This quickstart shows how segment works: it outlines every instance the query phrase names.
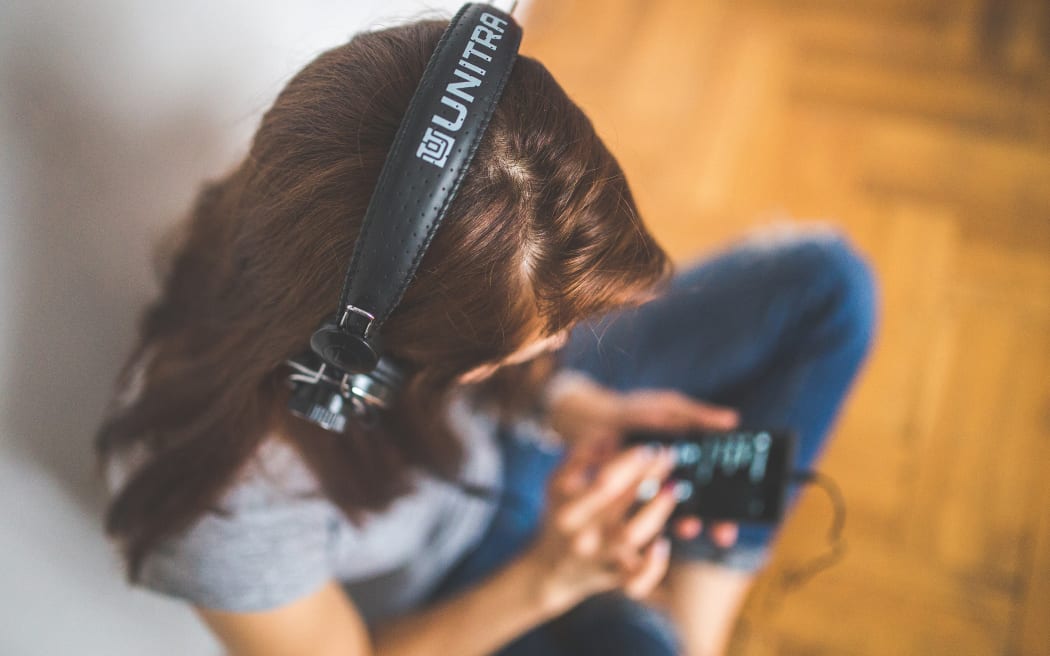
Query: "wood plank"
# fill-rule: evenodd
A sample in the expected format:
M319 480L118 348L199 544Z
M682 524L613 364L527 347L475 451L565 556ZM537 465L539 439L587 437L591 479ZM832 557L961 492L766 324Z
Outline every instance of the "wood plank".
M1034 538L1028 542L1028 560L1018 606L1015 611L1014 629L1011 633L1011 648L1009 654L1050 654L1050 631L1047 626L1047 619L1050 615L1050 511L1050 487L1043 482L1040 486L1042 491L1041 500L1036 507ZM1033 460L1045 462L1050 461L1050 448L1044 439L1039 445L1042 449L1033 455ZM1050 408L1043 414L1050 419ZM1050 428L1044 434L1050 433Z
M1040 654L1050 652L1050 499L1045 481L1050 475L1050 84L1050 4L1034 1L833 0L612 0L534 0L536 29L526 26L527 44L589 115L623 165L647 222L677 260L691 258L771 220L828 219L840 226L874 265L881 289L882 317L875 349L840 418L821 466L840 481L849 503L847 560L785 597L778 587L784 573L821 551L830 508L819 493L806 492L775 545L773 560L747 601L730 654Z

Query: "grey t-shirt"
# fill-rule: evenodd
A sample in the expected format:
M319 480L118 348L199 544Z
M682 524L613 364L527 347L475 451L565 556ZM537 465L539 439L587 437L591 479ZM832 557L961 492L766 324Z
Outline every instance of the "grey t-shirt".
M310 593L332 578L340 581L368 623L401 614L421 604L455 562L479 540L495 509L492 501L467 494L460 487L417 473L415 491L396 500L384 513L370 515L361 526L352 525L336 506L322 495L316 477L289 444L268 438L220 502L230 516L207 513L184 532L163 541L143 562L141 586L208 608L245 612L278 607ZM456 397L449 411L450 424L464 441L466 457L459 479L495 490L503 479L494 418L476 411L463 397ZM132 452L113 459L105 477L111 494L119 490L141 457ZM142 382L139 374L124 394L125 402Z

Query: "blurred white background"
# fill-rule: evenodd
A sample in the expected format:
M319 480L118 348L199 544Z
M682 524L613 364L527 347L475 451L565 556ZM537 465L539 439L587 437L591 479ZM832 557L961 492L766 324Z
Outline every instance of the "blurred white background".
M101 534L102 488L95 474L90 443L117 370L132 344L136 316L156 290L149 257L157 235L186 211L202 180L221 174L243 154L260 117L287 79L322 50L341 44L355 32L428 16L451 16L459 0L304 0L294 3L237 0L165 2L140 0L0 0L0 385L0 655L9 656L84 654L165 656L219 653L218 647L183 604L125 586L115 552Z

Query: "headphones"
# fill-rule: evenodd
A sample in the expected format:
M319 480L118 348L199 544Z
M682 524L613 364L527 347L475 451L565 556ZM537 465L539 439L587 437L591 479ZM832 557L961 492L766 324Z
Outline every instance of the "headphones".
M365 215L344 282L337 311L312 334L309 351L284 362L295 371L287 378L293 390L287 407L294 414L333 432L343 433L350 417L364 426L373 426L380 412L390 407L405 378L405 368L384 352L380 330L401 299L461 183L480 142L514 64L523 32L511 16L489 5L468 2L454 16L430 58L387 155Z

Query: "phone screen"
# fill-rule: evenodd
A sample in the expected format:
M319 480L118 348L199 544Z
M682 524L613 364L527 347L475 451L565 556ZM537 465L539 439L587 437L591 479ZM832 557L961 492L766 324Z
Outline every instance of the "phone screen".
M671 447L676 455L676 465L670 476L678 502L673 516L697 516L703 519L761 522L775 522L782 516L795 450L795 435L788 430L737 430L718 433L635 432L626 437L629 444L656 443Z

